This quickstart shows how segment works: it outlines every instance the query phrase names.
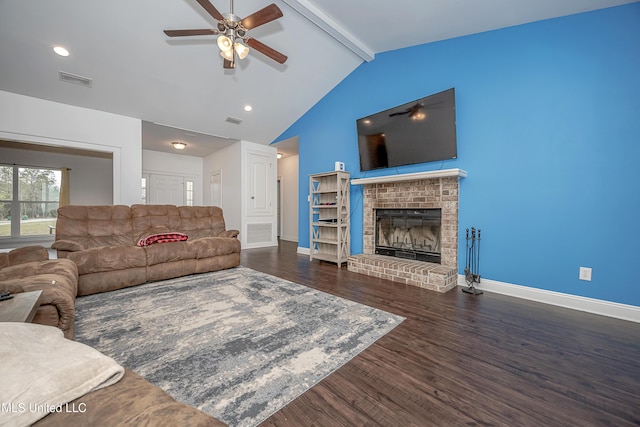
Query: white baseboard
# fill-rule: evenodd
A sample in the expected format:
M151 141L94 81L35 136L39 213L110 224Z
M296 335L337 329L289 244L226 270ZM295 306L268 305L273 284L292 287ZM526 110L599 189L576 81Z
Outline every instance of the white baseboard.
M640 307L590 298L561 293L491 280L482 278L480 284L476 287L482 290L549 304L572 309L615 318L640 323ZM464 275L458 275L458 286L467 287Z
M305 255L310 255L310 249L308 248L301 247L297 247L297 253Z

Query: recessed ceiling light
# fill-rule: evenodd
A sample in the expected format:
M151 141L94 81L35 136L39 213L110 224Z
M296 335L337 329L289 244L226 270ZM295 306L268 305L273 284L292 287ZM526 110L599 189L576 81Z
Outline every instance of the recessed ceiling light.
M251 111L252 111L252 106L250 105L246 105L244 108L244 110L248 112Z
M53 49L55 53L61 56L65 57L69 56L69 51L65 48L61 46L54 46Z

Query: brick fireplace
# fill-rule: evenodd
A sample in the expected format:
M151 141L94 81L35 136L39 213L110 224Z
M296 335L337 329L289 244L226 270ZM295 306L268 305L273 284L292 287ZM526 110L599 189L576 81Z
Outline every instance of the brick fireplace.
M363 254L350 256L348 260L348 270L359 273L446 293L457 285L458 247L458 212L459 178L466 177L466 172L457 168L440 171L357 179L353 179L351 183L364 185L363 194ZM441 209L440 242L441 255L440 263L427 262L375 254L376 214L377 209Z

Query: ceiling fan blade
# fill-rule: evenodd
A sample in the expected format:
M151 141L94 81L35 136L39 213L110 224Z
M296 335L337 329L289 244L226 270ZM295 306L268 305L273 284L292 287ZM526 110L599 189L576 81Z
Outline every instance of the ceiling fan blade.
M216 30L210 29L191 29L187 30L164 30L165 34L170 37L192 36L207 35L214 35L220 33Z
M282 11L278 7L278 6L272 3L260 10L248 16L241 21L241 24L248 30L255 28L266 23L270 22L283 16Z
M224 20L224 16L207 0L197 0L198 3L215 19L219 21Z
M254 38L249 38L245 41L250 47L260 52L281 64L283 64L287 61L288 57L272 48L260 42Z
M228 69L234 69L235 67L235 62L232 62L226 59L224 59L223 68Z

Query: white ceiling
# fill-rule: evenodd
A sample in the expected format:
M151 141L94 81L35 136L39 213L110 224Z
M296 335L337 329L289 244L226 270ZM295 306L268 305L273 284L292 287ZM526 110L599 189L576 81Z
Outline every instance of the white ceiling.
M371 60L377 53L434 41L632 2L637 0L371 0L367 1L323 0L274 0L285 16L250 31L251 36L288 56L288 61L282 65L253 50L234 70L224 70L213 36L169 38L162 31L167 29L215 28L215 22L195 0L117 0L103 1L71 0L0 0L0 90L143 119L143 148L160 151L172 151L170 141L181 140L189 144L182 154L203 156L240 139L268 145L365 60ZM271 0L235 0L234 14L244 17L266 6ZM91 88L59 81L59 71L93 79ZM58 57L51 48L59 43L72 52L68 58ZM211 0L220 13L230 12L230 2L223 0ZM240 124L228 123L227 116L241 120ZM244 112L243 106L251 104L254 111Z

